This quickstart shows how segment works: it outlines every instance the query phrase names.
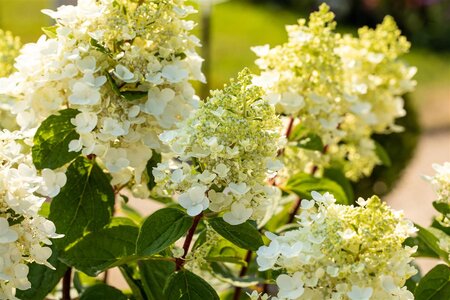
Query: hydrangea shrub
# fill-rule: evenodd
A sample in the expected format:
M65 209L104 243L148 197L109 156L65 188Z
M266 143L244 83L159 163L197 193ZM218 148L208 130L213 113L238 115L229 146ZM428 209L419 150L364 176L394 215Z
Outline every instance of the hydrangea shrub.
M430 291L442 299L448 299L450 267L440 264L420 280L412 256L436 257L449 264L449 163L436 167L437 175L427 177L439 195L433 206L440 212L429 229L415 225L374 196L366 200L360 198L355 206L351 182L371 174L373 167L389 160L384 150L372 140L372 135L399 131L396 119L404 114L402 96L414 88L414 70L399 59L410 47L390 16L375 29L361 28L356 36L336 34L334 16L326 5L298 24L287 27L289 42L275 47L256 47L259 75L245 69L220 90L211 91L206 100L197 98L191 81L206 81L201 71L202 58L195 51L201 42L190 33L195 25L187 16L196 11L182 0L79 0L77 5L42 11L56 21L54 26L43 28L45 34L36 43L26 44L19 50L18 40L0 30L0 110L13 118L11 130L0 130L0 299L44 299L51 295L65 300L77 297L81 299L270 299L429 299ZM127 189L134 196L159 201L164 207L144 216L129 206ZM117 266L130 288L122 291L108 284L108 271ZM92 279L102 275L104 284Z

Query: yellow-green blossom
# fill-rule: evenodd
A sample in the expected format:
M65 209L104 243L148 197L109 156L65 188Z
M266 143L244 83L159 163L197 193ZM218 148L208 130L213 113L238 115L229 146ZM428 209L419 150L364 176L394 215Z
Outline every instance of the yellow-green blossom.
M270 245L259 248L257 260L260 270L281 269L283 274L276 279L280 290L278 299L413 299L412 294L408 292L404 286L406 279L415 274L417 270L409 264L416 249L401 245L415 229L412 223L404 218L402 212L392 210L376 196L367 200L359 199L357 207L336 204L333 196L328 193L322 194L313 191L311 200L303 200L301 204L301 213L297 216L299 228L285 233L279 236L269 233Z
M252 48L259 58L255 61L262 73L254 78L253 83L264 88L267 100L275 106L278 112L296 119L295 123L303 127L303 131L320 137L325 148L313 150L297 147L297 140L290 143L284 153L287 176L299 172L309 172L314 169L323 170L331 165L342 167L346 176L353 180L370 175L375 165L381 163L375 152L375 144L371 137L373 133L387 133L400 130L400 126L394 125L395 119L404 115L402 94L413 90L415 82L411 79L416 70L399 61L398 57L408 51L409 45L396 26L392 18L388 17L376 29L360 28L358 37L336 33L335 28L334 15L326 4L322 4L317 12L311 14L308 21L300 19L297 25L287 25L288 39L286 43L271 48L267 45Z
M184 163L170 174L167 164L160 164L153 172L158 182L166 182L173 189L181 193L178 199L181 205L186 208L190 215L196 215L209 207L213 212L224 212L223 219L232 224L239 224L251 218L255 219L264 216L268 203L267 195L272 193L272 188L264 185L268 172L276 172L282 165L275 159L282 140L280 136L280 121L277 117L273 107L266 101L262 99L262 89L251 84L251 75L247 69L239 74L237 81L232 80L224 89L213 91L207 100L178 130L168 131L161 135L161 139L167 142ZM189 160L193 162L192 166L188 165Z

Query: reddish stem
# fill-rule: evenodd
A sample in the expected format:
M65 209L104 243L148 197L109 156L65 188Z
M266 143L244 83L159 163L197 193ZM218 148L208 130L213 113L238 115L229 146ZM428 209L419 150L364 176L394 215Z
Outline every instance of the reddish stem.
M247 265L242 266L239 276L240 278L246 275L248 268L252 258L252 251L250 250L248 250L245 259ZM234 293L233 300L239 300L241 294L242 288L240 287L235 287L235 291Z
M201 212L200 214L195 217L193 221L193 223L189 230L183 245L184 255L180 258L176 258L175 262L176 264L176 269L177 271L181 269L185 263L185 259L188 253L194 235L197 227L203 215Z
M69 268L65 273L63 278L62 285L62 300L71 300L70 294L71 286L71 278L72 268Z
M295 218L295 216L301 204L301 200L303 200L299 197L298 197L289 215L288 221L287 224L289 224L293 222Z
M289 138L289 137L292 131L294 122L294 118L291 116L289 121L288 126L286 130L285 136L287 137L285 138ZM279 149L277 155L277 156L281 156L284 152L285 149L283 148L284 149Z
M290 138L289 137L292 131L294 122L294 119L291 115L290 119L286 132L286 138Z

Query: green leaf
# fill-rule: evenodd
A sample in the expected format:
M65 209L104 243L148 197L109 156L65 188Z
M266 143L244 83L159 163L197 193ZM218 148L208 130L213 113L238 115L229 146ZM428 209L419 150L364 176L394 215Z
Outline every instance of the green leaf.
M161 203L164 204L168 205L169 204L174 204L174 202L173 198L166 196L159 195L155 192L151 192L149 198L150 199Z
M263 278L251 276L246 276L242 277L236 275L236 272L230 269L222 263L217 262L213 262L210 264L212 272L213 270L212 275L217 278L222 282L226 282L233 286L240 287L246 287L255 286L256 284L264 282Z
M90 43L92 47L98 51L109 55L110 53L111 52L107 49L96 40L92 38L91 37Z
M108 178L98 166L93 161L79 156L69 167L66 173L67 179L66 185L62 188L60 193L52 200L50 210L49 219L53 221L57 229L58 233L65 234L64 238L53 240L60 250L71 243L82 237L85 233L99 230L109 223L112 213L114 205L114 193Z
M80 300L101 300L105 299L123 300L127 300L128 298L119 290L111 286L109 286L105 284L99 284L90 287L86 289L82 295L80 296Z
M417 271L417 273L408 279L406 281L405 285L410 292L414 294L414 292L418 284L422 278L422 275L419 266L413 261L414 262L410 262L410 265L414 267Z
M417 246L418 247L417 251L412 255L415 257L422 257L439 258L439 255L434 252L421 238L417 237L409 237L404 241L404 245L411 247Z
M71 119L75 117L80 111L73 109L60 110L58 115L52 115L42 122L34 137L32 151L33 162L37 169L42 169L46 168L55 169L71 161L79 155L79 152L69 152L69 145L70 141L79 139L79 134L75 131L75 126L71 123Z
M133 101L141 99L148 96L148 92L140 91L134 91L128 90L130 91L123 91L121 92L122 98L123 98L129 101Z
M297 146L305 149L319 151L323 151L324 147L324 145L320 136L316 134L312 133L309 133L298 141Z
M145 261L139 261L138 264L140 272L141 279L144 290L148 300L171 300L165 297L163 292L166 281L175 270L175 262L165 261L147 260Z
M446 265L440 264L435 267L426 274L420 281L415 290L414 295L416 300L439 300L450 299L450 268Z
M55 38L57 36L56 29L59 27L56 25L53 26L43 27L41 29L45 35L50 38Z
M119 266L119 270L120 270L122 275L129 286L133 294L134 299L137 300L143 300L147 298L144 298L145 293L144 290L141 280L134 278L134 268L128 265L124 264L124 265Z
M339 204L351 204L343 188L336 182L328 178L323 178L315 177L312 175L304 173L300 173L293 176L288 180L285 190L297 194L300 198L305 199L311 199L311 192L314 191L321 193L330 192L328 193L333 194Z
M117 84L110 74L109 72L105 72L105 75L110 86L113 91L117 96L122 97L120 90Z
M146 168L147 174L149 179L147 185L149 190L152 190L155 186L156 185L153 174L152 173L152 169L157 166L157 164L161 162L161 154L156 152L153 152L151 159L147 162Z
M53 245L52 248L52 256L47 260L55 269L55 271L43 265L33 263L29 265L28 279L31 283L31 288L27 290L17 290L16 295L19 299L36 300L41 300L45 299L48 294L54 289L64 275L67 270L68 270L68 266L61 262L58 258L58 252Z
M416 224L415 225L419 230L417 233L417 237L423 242L434 252L439 255L441 259L448 263L449 261L447 252L443 250L439 247L439 242L446 240L450 243L450 238L445 233L438 229L434 228L428 228L426 229Z
M308 134L309 130L301 124L296 125L289 135L288 140L291 141L297 141Z
M375 146L375 152L378 158L379 158L383 165L387 166L385 167L389 167L392 165L391 160L388 154L382 145L375 141L374 140Z
M447 234L449 237L450 235L450 226L443 215L441 215L434 218L431 226L440 230Z
M337 168L328 168L324 170L324 172L323 176L334 181L340 185L341 186L350 202L354 202L354 194L352 185L350 181L349 181L341 170Z
M164 289L164 293L167 299L174 300L182 299L185 300L219 300L219 297L216 292L205 280L191 272L187 270L182 270L174 273L170 276Z
M281 208L279 212L275 212L276 214L271 217L269 221L265 224L264 228L269 231L273 232L277 231L277 229L284 225L288 224L290 212L292 211L292 202L287 203L282 206L278 206Z
M442 202L438 201L434 201L433 204L434 208L439 212L443 214L445 216L449 214L450 214L450 205L447 203Z
M247 266L247 262L240 257L230 256L206 256L205 259L206 261L211 262L223 262L227 263L236 264L243 266Z
M291 133L289 137L289 141L298 141L297 146L305 149L319 151L323 151L324 147L323 141L322 140L320 136L316 134L311 132L301 124L298 124Z
M217 218L210 219L209 222L213 229L226 239L241 248L254 251L258 250L259 247L264 245L263 241L259 232L249 221L238 225L231 225L226 222L220 217L215 217Z
M138 235L138 227L130 220L126 218L114 218L111 224L96 232L89 233L76 243L71 246L62 254L60 259L65 263L74 267L90 276L96 276L103 271L112 267L123 264L135 258L134 253L136 240Z
M174 208L164 208L157 211L151 215L145 220L140 229L136 245L136 253L140 255L150 255L155 254L163 250L175 242L186 233L193 223L193 219L182 211Z

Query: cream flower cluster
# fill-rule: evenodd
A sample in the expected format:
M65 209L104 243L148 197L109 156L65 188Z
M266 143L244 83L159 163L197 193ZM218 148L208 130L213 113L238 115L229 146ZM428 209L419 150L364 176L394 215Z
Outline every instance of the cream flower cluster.
M173 167L168 162L159 164L153 171L155 181L163 185L169 190L180 192L178 200L191 216L197 215L208 208L212 211L223 213L224 220L231 224L240 224L249 219L260 219L264 216L271 202L268 198L271 194L276 193L277 189L264 185L269 172L273 174L283 165L275 159L282 140L280 134L280 122L272 106L262 98L262 89L251 84L251 75L247 69L239 74L237 81L233 81L222 90L213 91L211 95L187 121L181 124L179 129L167 131L161 135L161 140L167 142L182 163Z
M442 165L436 164L431 165L436 172L435 176L425 176L426 180L430 181L438 197L437 201L449 204L450 206L450 162L444 162Z
M355 180L362 176L370 174L374 166L380 162L375 153L375 145L370 136L374 133L387 133L401 129L394 124L395 119L404 115L402 95L413 89L415 82L411 79L416 70L405 65L397 58L409 50L409 43L401 35L392 18L388 17L376 29L360 28L358 37L347 35L342 36L334 31L336 26L334 15L324 3L318 11L311 14L308 24L305 19L300 19L297 25L287 26L288 42L270 49L269 45L252 48L258 57L256 62L262 73L254 78L254 83L265 88L266 98L275 105L278 112L296 118L305 131L320 136L326 148L321 151L288 147L285 152L287 158L286 163L294 172L309 171L314 167L326 167L333 163L342 164L347 177Z
M21 45L19 37L14 37L11 32L7 31L0 30L0 77L9 76L13 72L14 68L14 59L18 56ZM1 95L0 96L0 128L14 129L15 122L14 118L8 110L10 106L11 98Z
M111 174L113 185L123 185L135 178L135 187L139 187L145 180L142 176L146 163L152 156L151 149L162 151L158 136L163 130L173 128L175 123L185 118L198 103L198 99L189 80L205 81L200 69L202 60L194 49L199 45L199 40L189 32L196 24L184 18L195 10L184 4L184 0L133 1L129 0L79 0L77 6L61 6L56 11L46 10L42 11L56 20L56 26L44 29L48 36L42 36L36 43L25 45L15 63L17 71L8 78L1 79L0 92L16 97L18 101L11 109L22 129L37 127L45 118L63 108L69 107L77 109L81 112L71 120L81 138L71 141L68 151L82 151L83 155L96 155Z
M14 295L15 289L24 290L30 288L31 284L27 278L29 269L27 263L34 262L53 268L47 261L53 251L46 245L51 245L51 238L63 237L55 233L56 229L53 223L38 214L42 204L47 198L56 196L66 181L66 177L63 173L45 169L39 174L32 164L30 152L31 142L31 132L17 133L19 132L0 131L0 299L16 299Z
M335 198L330 193L320 194L312 191L313 200L303 200L301 204L301 213L297 216L299 228L285 233L279 236L271 233L266 234L271 241L269 245L260 247L257 253L257 262L260 270L281 269L282 273L276 280L279 290L278 299L288 300L299 299L346 299L357 300L380 299L413 299L413 295L404 286L406 280L418 271L409 264L412 260L411 256L417 249L401 246L404 241L415 229L412 223L404 218L402 212L392 210L375 196L367 200L358 199L358 207L335 204Z

